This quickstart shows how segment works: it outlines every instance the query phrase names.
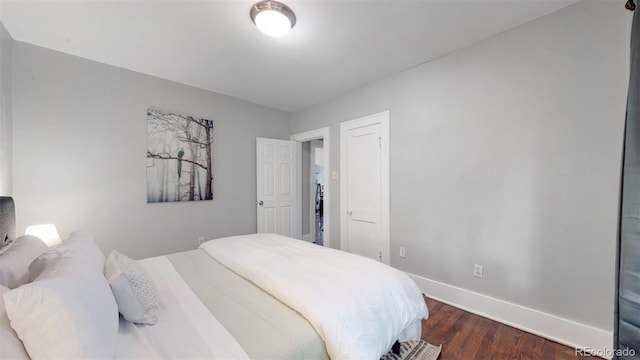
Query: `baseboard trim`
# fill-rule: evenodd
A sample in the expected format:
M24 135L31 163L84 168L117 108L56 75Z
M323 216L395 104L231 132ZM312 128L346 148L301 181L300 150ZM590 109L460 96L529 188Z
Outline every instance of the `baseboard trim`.
M557 342L574 348L607 349L613 349L613 332L604 330L519 305L468 290L429 279L416 275L408 274L417 284L426 296L464 310L499 322Z

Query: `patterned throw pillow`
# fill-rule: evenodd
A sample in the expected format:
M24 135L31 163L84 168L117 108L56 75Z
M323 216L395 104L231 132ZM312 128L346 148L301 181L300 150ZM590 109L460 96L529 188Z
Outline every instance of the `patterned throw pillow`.
M136 261L116 251L112 251L106 260L105 271L105 275L108 280L117 303L119 311L126 320L134 323L152 325L157 322L158 300L158 295L154 282L144 268Z

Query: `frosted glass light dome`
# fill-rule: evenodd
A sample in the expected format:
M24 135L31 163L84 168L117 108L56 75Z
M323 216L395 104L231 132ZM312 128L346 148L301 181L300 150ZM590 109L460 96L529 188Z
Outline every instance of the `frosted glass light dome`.
M284 4L274 1L261 1L252 6L250 14L252 20L259 30L265 34L272 37L280 37L285 35L295 24L296 19L293 11Z
M285 35L291 29L291 24L288 18L281 13L276 11L271 10L267 10L259 13L256 15L255 22L256 25L260 31L269 36L276 37L280 37Z

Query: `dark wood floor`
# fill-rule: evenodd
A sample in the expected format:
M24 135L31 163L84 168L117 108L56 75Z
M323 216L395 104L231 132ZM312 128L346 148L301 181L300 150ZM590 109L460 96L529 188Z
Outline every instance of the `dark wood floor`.
M422 339L434 345L443 345L439 360L496 359L538 359L542 360L563 359L600 359L593 357L576 356L574 349L526 332L465 311L432 299L426 298L427 305L429 310L429 318L422 323Z

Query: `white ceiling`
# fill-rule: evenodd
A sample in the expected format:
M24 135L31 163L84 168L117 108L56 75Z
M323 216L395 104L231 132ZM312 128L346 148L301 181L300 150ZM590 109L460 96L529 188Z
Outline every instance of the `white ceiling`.
M249 10L254 1L140 1L14 1L0 0L0 18L14 39L89 59L288 111L299 110L456 50L572 4L577 0L528 0L350 1L346 0L322 1L284 0L297 14L297 24L289 34L282 38L270 38L257 31L249 17Z

